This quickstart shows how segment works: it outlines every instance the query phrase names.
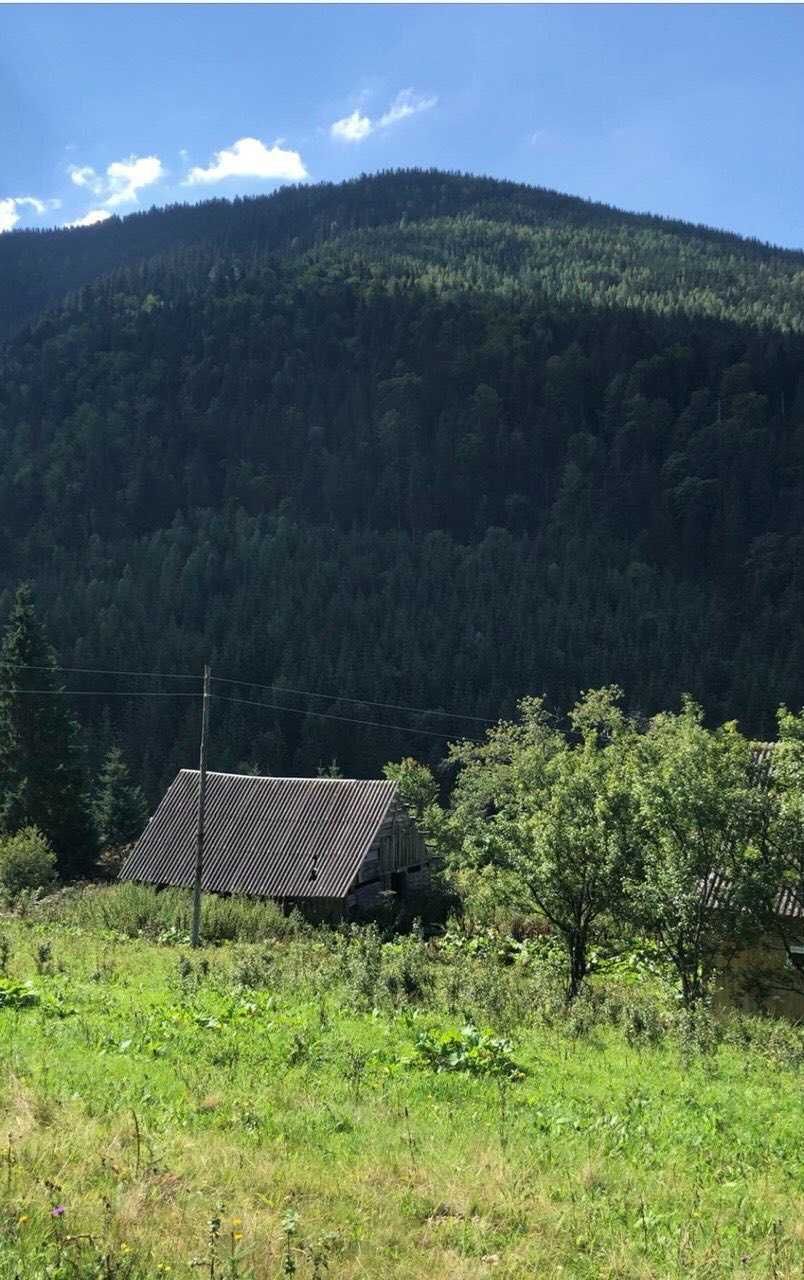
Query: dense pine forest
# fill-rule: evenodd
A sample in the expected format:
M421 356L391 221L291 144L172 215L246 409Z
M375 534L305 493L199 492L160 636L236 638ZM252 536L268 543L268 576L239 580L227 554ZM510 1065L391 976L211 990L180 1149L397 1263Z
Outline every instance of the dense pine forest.
M772 734L777 704L804 702L804 256L700 227L622 212L539 189L452 174L408 171L283 191L270 197L157 210L83 230L11 233L0 238L0 618L7 616L18 581L28 579L63 666L194 674L208 658L216 675L254 683L216 687L211 764L305 774L336 759L343 772L366 775L394 756L441 760L447 741L506 714L529 692L566 707L582 689L615 681L626 689L631 712L649 714L691 692L715 721L734 716L758 738ZM119 744L151 799L175 769L194 761L198 713L193 682L65 671L66 687L99 692L74 700L95 765ZM399 704L478 717L477 721L401 710Z

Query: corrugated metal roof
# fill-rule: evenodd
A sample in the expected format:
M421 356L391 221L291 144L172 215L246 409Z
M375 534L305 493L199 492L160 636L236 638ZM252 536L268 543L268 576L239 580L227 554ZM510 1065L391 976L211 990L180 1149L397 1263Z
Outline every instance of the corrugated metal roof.
M770 779L772 768L776 743L772 742L755 742L752 750L755 779L759 785L767 785Z
M804 894L801 889L791 885L784 885L778 891L773 903L774 913L781 918L794 919L804 919ZM731 891L728 881L721 875L711 875L701 884L708 886L708 894L710 905L717 907L728 907L731 896Z
M780 888L773 908L779 917L790 919L804 919L804 886L785 885ZM768 784L772 776L776 750L779 744L773 741L755 743L753 751L754 762L758 772L759 781L764 784Z
M753 745L753 755L754 763L760 767L769 767L772 761L775 748L777 744L771 740L764 742L755 742Z
M775 904L776 913L782 917L797 919L804 919L804 892L801 887L788 886L781 889Z
M240 893L279 898L344 898L396 797L397 784L386 780L268 777L208 772L207 783L203 888L208 891ZM198 790L198 770L181 770L165 795L120 874L121 879L189 887L194 879Z

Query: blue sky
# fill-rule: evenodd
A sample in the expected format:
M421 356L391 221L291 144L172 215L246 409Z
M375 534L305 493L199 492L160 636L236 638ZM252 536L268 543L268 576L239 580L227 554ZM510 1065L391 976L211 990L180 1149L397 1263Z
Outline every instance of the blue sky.
M804 9L793 5L532 5L19 5L0 5L0 228L59 225L181 200L270 191L285 181L339 179L387 167L431 165L527 181L618 205L721 226L777 243L804 248Z

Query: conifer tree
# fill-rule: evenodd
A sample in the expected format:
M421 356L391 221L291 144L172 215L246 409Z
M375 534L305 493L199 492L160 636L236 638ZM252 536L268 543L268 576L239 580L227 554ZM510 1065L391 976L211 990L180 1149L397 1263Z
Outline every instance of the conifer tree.
M119 747L114 746L107 753L99 780L93 809L99 844L104 851L117 849L130 843L140 836L147 820L147 806L143 792L137 784L132 783L128 766Z
M0 648L0 831L10 834L33 825L45 835L56 853L59 876L68 879L91 873L95 851L94 829L88 806L78 727L72 718L56 673L56 659L43 627L36 618L30 586L19 586Z

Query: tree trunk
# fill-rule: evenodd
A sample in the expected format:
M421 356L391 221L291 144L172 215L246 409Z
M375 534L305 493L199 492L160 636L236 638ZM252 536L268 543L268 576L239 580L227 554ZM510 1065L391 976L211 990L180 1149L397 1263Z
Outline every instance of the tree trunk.
M566 1004L570 1005L579 993L587 972L587 949L585 933L579 932L569 937L568 942L570 972L566 992Z

